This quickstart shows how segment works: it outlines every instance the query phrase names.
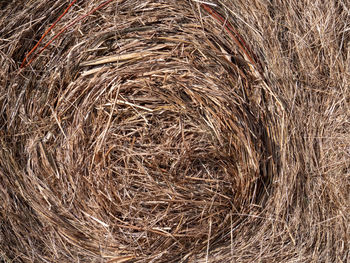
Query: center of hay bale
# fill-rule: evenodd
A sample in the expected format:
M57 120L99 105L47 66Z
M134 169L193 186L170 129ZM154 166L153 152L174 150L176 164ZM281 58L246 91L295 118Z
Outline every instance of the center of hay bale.
M184 249L186 245L196 243L200 247L206 244L209 231L219 236L231 223L233 214L241 212L254 198L260 171L259 140L253 138L258 122L249 111L237 110L238 96L229 84L214 82L218 74L225 76L224 67L212 68L204 63L200 73L192 63L176 61L177 68L168 67L172 58L162 56L166 63L149 64L145 61L139 61L139 68L131 70L136 74L124 76L123 69L107 69L88 77L82 76L70 85L57 101L57 109L51 117L52 129L50 138L36 147L35 170L43 172L42 178L48 183L55 196L62 200L64 208L73 203L75 207L71 212L82 216L81 220L94 218L100 221L93 220L89 222L93 234L103 232L103 228L108 225L111 229L111 234L124 246L153 250L166 245L175 251ZM52 158L57 165L43 162ZM46 171L53 171L48 176Z

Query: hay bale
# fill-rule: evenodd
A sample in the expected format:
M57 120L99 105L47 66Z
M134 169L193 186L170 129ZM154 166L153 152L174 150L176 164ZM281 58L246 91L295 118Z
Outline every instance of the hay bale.
M312 6L305 1L287 3L215 1L215 5L203 5L194 1L156 1L124 0L111 2L85 19L75 23L23 69L19 67L28 52L67 7L66 1L56 1L51 6L45 1L20 1L2 4L0 39L1 53L0 133L1 219L0 254L4 261L33 262L236 262L296 262L326 261L339 262L349 260L349 137L349 40L346 4L317 2ZM98 1L78 1L48 34L48 39L75 19L102 3ZM220 16L226 20L220 24Z

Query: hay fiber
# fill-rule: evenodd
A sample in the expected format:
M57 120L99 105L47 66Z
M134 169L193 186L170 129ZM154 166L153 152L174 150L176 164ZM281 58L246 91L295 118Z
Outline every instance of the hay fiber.
M350 1L294 0L211 0L206 3L192 0L152 0L74 1L68 10L69 1L18 0L0 2L0 258L4 262L350 262ZM29 54L37 43L39 48Z

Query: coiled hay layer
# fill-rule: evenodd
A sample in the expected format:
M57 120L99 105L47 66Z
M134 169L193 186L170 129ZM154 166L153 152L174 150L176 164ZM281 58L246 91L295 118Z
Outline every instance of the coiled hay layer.
M76 21L43 51L27 58L35 58L24 68L19 67L27 54L68 6L67 1L33 1L6 2L1 4L0 55L2 67L0 71L0 151L1 201L0 256L6 262L303 262L346 262L349 258L350 140L348 135L350 114L349 71L350 64L349 5L334 0L326 4L321 1L298 1L287 3L276 1L213 1L209 5L193 1L161 1L115 0L80 21L74 20L99 5L102 1L77 1L46 36L44 43L72 21Z

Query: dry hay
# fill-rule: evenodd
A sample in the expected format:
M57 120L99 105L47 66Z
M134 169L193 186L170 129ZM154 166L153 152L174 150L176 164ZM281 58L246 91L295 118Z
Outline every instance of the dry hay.
M253 65L222 24L196 1L166 1L116 0L68 29L24 69L18 69L24 57L66 7L68 1L1 1L0 68L0 178L0 257L6 262L344 262L349 261L350 141L349 77L350 59L349 3L336 1L214 1L217 5L211 7L227 19L224 23L233 25L252 49L251 57L258 63ZM46 41L66 25L102 2L97 1L78 1L47 36Z

